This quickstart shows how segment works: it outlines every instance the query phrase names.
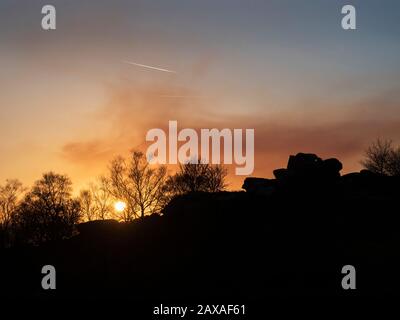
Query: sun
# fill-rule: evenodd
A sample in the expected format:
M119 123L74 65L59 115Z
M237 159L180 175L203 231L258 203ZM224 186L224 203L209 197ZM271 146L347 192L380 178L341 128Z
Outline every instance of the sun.
M125 210L126 206L126 203L122 201L117 201L114 205L114 207L117 212L121 212Z

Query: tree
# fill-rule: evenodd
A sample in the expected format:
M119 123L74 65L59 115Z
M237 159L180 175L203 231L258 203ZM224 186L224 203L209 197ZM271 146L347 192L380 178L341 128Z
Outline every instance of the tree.
M388 168L387 170L390 175L395 176L400 176L400 147L397 148L392 150L390 158Z
M10 244L11 228L12 219L17 207L21 197L25 189L23 188L22 183L17 180L6 180L5 186L0 185L0 234L1 238L0 241L0 245L4 246L8 246Z
M187 163L182 165L180 165L177 173L173 176L169 178L166 185L166 189L171 196L193 192L218 192L224 190L226 187L225 179L228 171L221 165L214 165L202 163Z
M81 211L83 218L87 221L91 221L96 219L95 212L94 202L92 194L90 189L85 189L80 191L79 199L80 201Z
M79 222L81 217L80 204L78 200L72 199L71 195L72 189L72 181L66 176L51 172L43 174L42 178L34 183L33 187L27 194L17 209L13 222L16 227L18 240L24 243L38 245L44 242L48 241L64 239L73 236L75 229L75 225Z
M106 181L100 177L100 181L96 184L91 184L90 187L91 192L94 202L94 210L96 218L102 220L109 219L113 218L113 211L112 206L114 199L112 195L109 191L107 187Z
M109 166L110 172L109 177L105 179L109 191L115 198L125 202L128 207L122 212L124 221L130 221L136 218L159 212L164 204L164 185L167 175L166 166L152 167L147 161L143 153L134 151L132 157L127 161L121 157L114 159Z
M101 178L98 184L91 183L88 189L85 189L80 192L79 201L80 199L81 208L83 216L86 221L111 219L113 216L113 212L112 207L113 197L109 191L107 187L105 179Z
M372 172L382 175L386 175L393 176L400 175L400 148L394 148L391 140L384 140L378 139L370 145L365 151L365 159L361 163L366 169Z

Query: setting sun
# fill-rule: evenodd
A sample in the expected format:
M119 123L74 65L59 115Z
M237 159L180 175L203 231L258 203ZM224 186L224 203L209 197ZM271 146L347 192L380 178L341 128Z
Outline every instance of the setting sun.
M126 203L125 203L121 201L117 201L114 205L114 207L117 212L121 212L125 210L126 206Z

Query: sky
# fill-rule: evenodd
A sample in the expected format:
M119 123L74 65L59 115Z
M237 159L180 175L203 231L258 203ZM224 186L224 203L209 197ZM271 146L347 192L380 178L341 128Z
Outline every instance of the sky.
M323 0L196 1L178 0L106 1L48 0L44 1L0 0L0 183L9 178L17 178L29 185L49 169L72 177L76 191L106 171L108 162L117 155L127 155L132 148L144 149L145 135L149 129L166 127L169 120L177 120L179 128L255 128L255 170L252 176L271 177L273 169L286 166L288 155L300 152L313 152L324 158L337 157L344 163L344 172L359 170L364 148L379 136L400 143L400 2L396 0L349 0L345 1ZM350 3L357 8L357 30L344 31L341 27L341 7ZM47 4L55 5L57 15L57 30L46 31L41 28L41 7ZM164 72L127 64L124 60L175 71ZM244 177L228 177L231 189L239 189Z

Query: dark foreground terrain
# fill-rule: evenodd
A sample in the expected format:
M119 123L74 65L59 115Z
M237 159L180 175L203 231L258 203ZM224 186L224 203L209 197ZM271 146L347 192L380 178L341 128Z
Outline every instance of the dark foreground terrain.
M78 225L79 234L71 239L36 247L4 249L0 254L1 295L11 298L37 298L41 299L74 298L129 299L155 301L217 299L241 301L253 301L270 297L317 296L339 297L352 295L384 297L397 294L400 283L400 265L399 200L400 178L379 176L366 171L340 176L341 164L336 159L322 160L311 155L302 154L290 158L287 168L274 171L276 179L246 179L244 186L247 192L198 193L177 197L166 207L162 216L155 215L129 223L118 223L114 221L96 221ZM54 265L57 272L57 290L43 290L41 286L41 267L48 264ZM344 290L340 284L344 276L341 272L344 265L353 265L357 272L357 290Z

